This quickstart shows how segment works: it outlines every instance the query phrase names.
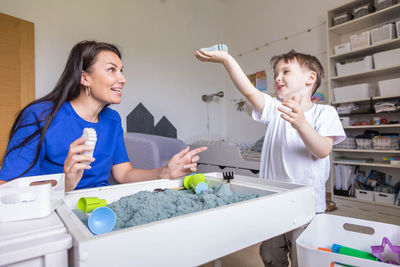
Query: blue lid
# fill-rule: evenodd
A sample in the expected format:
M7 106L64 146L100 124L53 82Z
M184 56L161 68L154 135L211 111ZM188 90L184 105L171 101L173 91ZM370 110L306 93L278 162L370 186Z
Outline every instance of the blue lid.
M204 182L200 182L202 183L197 184L195 192L197 193L195 194L199 194L204 190L208 190L208 185Z
M339 253L340 249L341 246L337 244L333 244L332 247L332 252L337 253Z

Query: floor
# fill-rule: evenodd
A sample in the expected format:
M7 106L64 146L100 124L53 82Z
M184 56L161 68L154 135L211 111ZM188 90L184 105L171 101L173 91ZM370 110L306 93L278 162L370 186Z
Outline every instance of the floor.
M222 258L222 267L263 267L264 265L259 255L259 249L260 243L249 247L226 256ZM387 215L377 214L371 211L361 210L357 208L348 207L344 206L345 207L339 207L335 210L328 213L336 215L356 218L366 220L376 221L398 225L400 225L399 217L391 216ZM213 267L213 262L208 263L200 266L201 267Z

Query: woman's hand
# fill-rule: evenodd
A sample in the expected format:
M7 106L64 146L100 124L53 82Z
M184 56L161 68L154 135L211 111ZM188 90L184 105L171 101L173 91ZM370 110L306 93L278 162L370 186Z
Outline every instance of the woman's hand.
M82 162L86 161L93 162L95 159L92 157L82 154L83 152L92 150L92 148L88 146L84 145L85 137L81 137L70 144L70 148L68 154L64 163L65 183L65 192L74 190L77 185L82 177L85 169L91 169L91 166Z
M194 149L189 152L189 147L187 147L181 151L173 156L162 170L160 174L160 178L167 178L169 179L181 177L197 171L197 161L199 160L199 156L197 154L206 150L207 150L207 147L202 147Z
M196 51L194 54L197 59L201 61L207 62L224 63L224 61L228 58L229 54L225 51L219 51L221 50L215 51L207 52L200 50L201 51Z

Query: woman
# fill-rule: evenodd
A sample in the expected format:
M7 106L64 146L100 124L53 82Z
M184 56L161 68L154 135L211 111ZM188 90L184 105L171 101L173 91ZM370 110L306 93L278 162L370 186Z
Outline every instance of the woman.
M88 188L108 185L108 179L111 173L115 180L120 183L125 183L162 178L176 178L195 171L199 158L197 154L205 150L205 147L195 149L190 152L188 147L172 157L166 166L152 170L134 169L129 161L123 138L123 131L119 114L106 106L110 104L119 104L121 100L122 89L126 82L123 71L120 52L114 45L92 41L82 41L74 46L70 54L65 68L57 84L52 92L41 98L32 102L20 111L10 131L8 148L5 154L0 172L0 184L19 177L65 172L65 190L70 191L75 189ZM85 145L85 138L82 134L84 128L94 128L97 134L97 140L93 157L83 154L93 148Z

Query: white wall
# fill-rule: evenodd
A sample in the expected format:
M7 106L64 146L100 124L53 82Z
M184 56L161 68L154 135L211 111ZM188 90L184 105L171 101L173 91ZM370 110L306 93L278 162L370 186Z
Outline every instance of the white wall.
M43 0L28 1L22 0L0 0L0 12L33 22L35 27L36 98L48 93L54 86L64 67L69 51L75 43L85 39L92 39L117 44L121 50L125 74L128 81L123 91L122 104L112 107L120 113L125 130L126 125L125 118L138 103L142 102L154 116L156 124L164 114L178 129L178 137L184 140L207 132L206 104L200 100L202 95L213 93L223 89L224 78L222 70L214 66L207 66L196 60L193 53L196 49L222 41L221 15L222 7L220 0L121 0L117 1L95 0L71 0L65 1ZM210 131L217 135L224 135L224 105L212 103L210 107Z
M63 68L70 50L75 43L85 39L93 39L117 44L122 51L125 74L128 82L124 89L122 103L114 107L120 114L126 128L125 118L138 103L142 102L155 117L155 124L164 115L178 128L178 138L185 140L192 140L197 136L207 134L207 104L201 101L201 95L224 90L225 96L221 101L209 103L209 133L233 140L253 142L265 134L265 126L255 122L244 112L237 112L233 100L240 97L222 66L209 63L201 63L194 58L193 53L196 49L218 43L227 43L233 56L262 45L266 42L299 32L324 21L326 10L341 4L346 1L314 0L291 1L257 0L122 0L116 1L94 0L73 0L65 1L43 0L28 1L24 0L0 0L0 11L35 23L36 97L44 96L53 88ZM260 70L268 70L268 88L272 88L272 71L268 62L272 55L286 52L293 48L299 51L316 55L325 63L325 29L325 24L309 33L279 42L237 58L246 73L253 73Z
M316 28L308 33L300 34L287 40L278 41L263 47L265 43L277 40L300 33L313 26L320 24L326 20L326 11L349 1L346 0L333 1L327 0L308 0L296 1L284 0L280 1L272 0L253 0L249 1L233 0L225 0L224 5L223 24L224 40L229 46L230 52L237 60L246 74L267 69L268 93L273 93L273 71L269 61L272 56L288 52L289 50L294 49L299 52L311 54L318 57L326 70L326 24ZM239 94L230 80L226 79L225 92L227 96L226 107L226 130L227 138L236 141L255 141L265 134L265 126L252 120L246 113L236 111L234 102L229 100L240 98ZM262 47L257 51L247 53L240 57L237 55L251 50L257 47ZM327 84L323 84L320 89L323 93L327 88Z

